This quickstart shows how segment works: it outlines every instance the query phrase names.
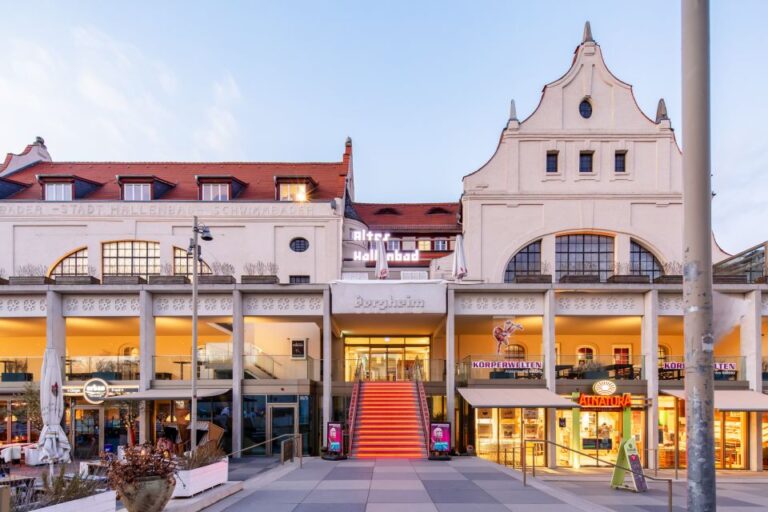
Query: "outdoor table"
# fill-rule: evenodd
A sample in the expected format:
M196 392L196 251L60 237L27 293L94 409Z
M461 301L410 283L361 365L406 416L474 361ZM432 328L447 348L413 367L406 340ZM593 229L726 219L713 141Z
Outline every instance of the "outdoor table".
M3 370L2 373L8 373L8 365L12 365L16 362L14 360L6 359L2 359L4 360L0 360L0 364L4 365L3 366Z
M175 364L179 365L180 371L180 380L184 380L184 365L188 365L192 363L189 361L174 361Z

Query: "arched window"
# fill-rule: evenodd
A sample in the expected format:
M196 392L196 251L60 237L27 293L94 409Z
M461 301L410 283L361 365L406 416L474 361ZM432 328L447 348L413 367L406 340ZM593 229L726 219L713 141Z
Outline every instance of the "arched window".
M564 275L599 275L600 280L604 281L613 274L614 256L614 241L612 237L600 235L576 234L572 235L561 235L556 238L556 277L559 282Z
M56 264L50 272L49 276L86 276L90 275L88 263L88 248L81 248L67 255Z
M630 241L630 263L632 275L644 275L649 276L652 281L663 274L663 268L661 264L651 252L635 241Z
M577 358L580 364L583 361L590 361L594 359L595 352L593 348L588 346L581 346L577 348Z
M154 242L133 240L129 241L106 242L102 244L102 267L104 276L139 276L146 279L149 275L160 275L160 243Z
M521 345L517 344L511 344L504 350L504 355L505 359L518 360L524 360L526 356L525 348Z
M514 255L507 265L504 276L504 282L509 283L514 282L516 275L532 275L541 274L541 240L537 240L519 251Z
M669 356L669 349L668 347L663 345L659 345L658 348L658 357L659 365L661 365L665 362L666 362Z
M178 247L174 247L174 275L180 275L190 277L192 276L193 268L192 269L193 261L192 256L184 249ZM212 271L208 264L201 260L199 260L198 271L200 275L207 275L212 274Z

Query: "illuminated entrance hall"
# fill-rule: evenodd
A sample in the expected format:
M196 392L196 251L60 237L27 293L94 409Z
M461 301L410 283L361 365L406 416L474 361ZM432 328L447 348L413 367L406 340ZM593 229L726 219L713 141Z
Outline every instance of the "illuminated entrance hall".
M413 379L413 374L416 364L420 364L427 374L429 370L430 342L429 337L403 337L378 336L374 337L345 337L345 371L346 381L354 380L355 369L359 366L363 373L362 380L371 381L408 381Z

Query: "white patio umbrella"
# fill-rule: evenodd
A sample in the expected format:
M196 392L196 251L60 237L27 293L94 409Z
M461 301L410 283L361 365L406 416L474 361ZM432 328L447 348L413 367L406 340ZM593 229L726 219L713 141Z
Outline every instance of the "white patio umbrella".
M383 240L378 240L377 242L376 255L377 253L376 262L376 271L375 271L377 279L386 279L389 274L388 263L386 257L386 253Z
M455 280L460 281L468 274L463 245L463 237L459 234L456 238L453 262L452 275Z
M40 461L51 465L52 472L54 462L65 463L70 461L70 444L61 424L64 408L64 404L62 384L62 373L58 355L54 349L47 348L44 355L42 370L42 376L40 388L40 404L43 427L39 438L38 447L41 451Z

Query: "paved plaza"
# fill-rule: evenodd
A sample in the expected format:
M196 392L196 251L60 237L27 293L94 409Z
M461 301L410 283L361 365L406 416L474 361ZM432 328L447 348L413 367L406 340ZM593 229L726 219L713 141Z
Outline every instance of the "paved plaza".
M566 512L588 509L578 508L534 487L524 487L511 471L478 458L459 457L447 462L420 460L399 460L380 459L368 461L357 460L333 462L316 459L306 460L303 468L294 470L256 490L246 491L239 496L239 501L227 503L213 509L231 512L242 512L261 509L271 512L382 512L386 511L409 512L547 512Z

